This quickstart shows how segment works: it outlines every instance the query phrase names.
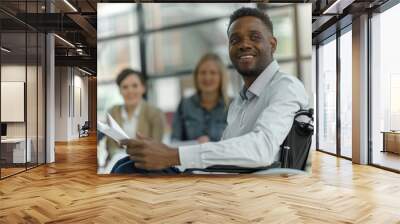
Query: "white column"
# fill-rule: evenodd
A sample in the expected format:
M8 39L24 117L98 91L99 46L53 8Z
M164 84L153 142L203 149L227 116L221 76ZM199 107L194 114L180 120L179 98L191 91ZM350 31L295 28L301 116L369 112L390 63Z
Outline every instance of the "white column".
M46 69L46 80L47 90L46 94L47 100L46 98L47 103L46 112L47 115L46 120L46 141L47 145L46 152L46 163L51 163L55 161L55 147L54 143L55 129L55 55L54 50L55 52L54 35L52 34L47 34L46 39L47 50L46 55L47 66Z
M353 162L359 164L368 164L368 60L367 62L368 54L368 41L367 37L368 33L368 15L363 15L353 20L352 29L353 34L352 35L352 63L353 75L352 86L353 102L352 125L352 147L353 145L352 158Z
M54 34L50 33L46 35L46 109L46 163L51 163L55 162L55 146L54 142L55 130L55 45ZM47 12L54 12L54 7L50 1L46 1Z

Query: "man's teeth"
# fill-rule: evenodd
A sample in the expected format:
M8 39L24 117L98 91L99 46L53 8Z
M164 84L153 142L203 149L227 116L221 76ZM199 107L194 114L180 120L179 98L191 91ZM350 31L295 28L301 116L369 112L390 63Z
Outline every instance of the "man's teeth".
M254 57L255 56L249 55L245 55L247 56L241 56L240 59L250 59Z

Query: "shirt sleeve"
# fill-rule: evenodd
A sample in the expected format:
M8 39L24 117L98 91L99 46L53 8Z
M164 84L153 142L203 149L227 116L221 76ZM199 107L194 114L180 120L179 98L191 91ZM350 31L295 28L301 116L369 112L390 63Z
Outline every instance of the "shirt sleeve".
M293 122L295 113L300 109L308 105L308 98L303 85L288 78L289 82L284 81L273 91L268 105L260 114L252 131L240 136L227 139L213 143L206 143L198 145L179 147L179 153L181 165L180 166L186 169L191 168L206 168L213 165L232 165L244 167L253 167L268 166L278 159L280 146L291 129Z

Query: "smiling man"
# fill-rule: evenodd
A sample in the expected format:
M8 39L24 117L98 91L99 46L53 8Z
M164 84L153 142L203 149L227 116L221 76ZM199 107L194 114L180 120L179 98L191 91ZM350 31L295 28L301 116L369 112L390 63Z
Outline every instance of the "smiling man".
M127 148L131 161L124 164L117 164L114 173L125 173L136 172L135 169L144 170L155 170L169 173L180 172L173 168L178 167L180 171L193 168L203 169L215 165L231 165L243 167L257 167L268 166L279 159L280 146L289 132L293 123L295 113L301 109L306 109L308 104L308 98L303 85L295 76L286 74L279 71L279 65L273 56L277 46L277 40L273 34L273 26L269 18L263 11L253 8L242 8L237 10L231 15L227 32L229 40L229 53L232 63L244 80L244 85L238 96L231 104L228 111L227 126L220 142L213 142L196 145L173 148L140 136L135 140L130 139L122 142Z

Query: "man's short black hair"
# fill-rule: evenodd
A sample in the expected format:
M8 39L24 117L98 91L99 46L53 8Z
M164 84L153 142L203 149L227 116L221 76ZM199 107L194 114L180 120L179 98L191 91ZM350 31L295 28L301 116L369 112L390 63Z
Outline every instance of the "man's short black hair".
M227 31L229 31L229 29L232 23L236 20L242 17L247 16L252 16L257 18L261 20L267 27L270 31L273 36L273 25L269 17L265 12L261 10L256 8L243 7L239 9L238 9L231 14L230 19Z
M142 73L136 70L131 69L129 68L125 68L127 69L123 69L118 75L116 79L116 82L118 86L120 86L122 81L130 75L134 75L138 76L143 85L146 85L145 80L145 79Z

